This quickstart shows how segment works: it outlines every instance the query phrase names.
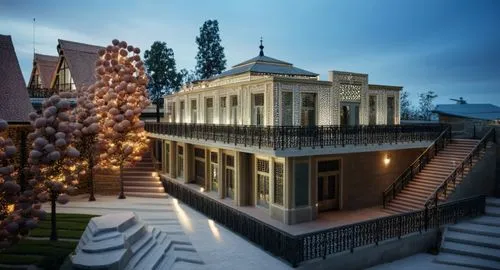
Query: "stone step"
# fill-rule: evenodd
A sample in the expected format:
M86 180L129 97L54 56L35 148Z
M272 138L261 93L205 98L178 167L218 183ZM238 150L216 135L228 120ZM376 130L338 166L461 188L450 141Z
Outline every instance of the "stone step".
M154 187L163 187L162 183L159 181L134 181L124 180L123 182L124 186L137 186Z
M409 191L405 189L404 189L399 193L402 194L407 194L411 196L420 198L425 199L427 199L429 195L430 194L425 193L421 193L421 192L415 190Z
M149 233L149 238L144 237L145 240L143 240L144 244L140 246L135 247L137 249L132 253L134 254L130 260L129 261L127 267L127 269L137 269L136 266L140 262L144 260L149 253L153 252L157 245L156 238L155 240L151 233ZM130 248L133 250L135 245L135 244Z
M126 196L135 197L152 198L168 198L168 195L165 193L157 193L139 192L126 192L125 194Z
M426 199L426 198L414 196L415 195L411 195L407 193L398 193L400 194L396 195L396 199L399 198L403 198L410 199L416 201L425 201Z
M152 176L152 172L141 170L136 171L134 170L127 170L129 171L124 171L123 175L134 176L143 176L150 177Z
M491 216L498 217L500 218L500 207L490 206L492 205L487 205L485 208L485 213L487 216Z
M445 177L449 175L449 172L444 172L436 170L429 169L425 169L421 171L417 174L424 176L433 177Z
M136 172L139 171L147 171L151 173L152 172L156 171L154 167L136 167L132 168L128 168L124 169L124 173L132 171Z
M450 167L444 167L429 163L424 167L423 171L437 171L448 174L454 170Z
M436 257L435 262L440 263L459 266L466 267L470 267L478 269L492 270L496 270L500 269L500 263L496 261L488 260L470 256L466 256L442 252Z
M124 180L133 180L150 181L155 181L159 182L159 178L150 176L144 176L130 175L124 174L123 177Z
M410 204L415 205L419 207L423 207L423 205L425 202L425 200L417 200L410 198L401 196L397 196L395 200L394 201L395 203L400 202L405 202Z
M425 183L429 185L436 186L440 185L443 182L444 178L443 179L439 179L433 180L426 178L422 178L417 175L418 176L414 178L413 182L420 183Z
M389 210L396 211L394 212L402 213L411 212L417 210L417 209L410 207L406 207L408 206L401 205L397 202L391 201L386 208Z
M441 247L441 250L448 253L458 254L467 256L480 258L488 260L492 260L500 262L500 250L493 248L486 247L466 244L445 241Z
M489 226L495 226L500 227L500 218L491 216L481 216L470 220L468 221L472 223L479 224Z
M396 197L396 200L391 201L391 203L396 204L398 204L400 206L405 207L409 209L415 209L413 210L421 209L423 206L416 202L411 202L403 200L398 200Z
M497 198L490 197L486 198L486 204L490 206L493 206L500 207L500 198Z
M417 184L412 184L408 186L405 189L410 192L416 192L414 191L424 192L427 196L434 192L435 190L435 188L426 187L424 186L420 186Z
M137 192L156 193L160 193L164 194L165 192L163 187L158 187L140 186L124 186L124 191L127 192Z
M416 188L422 188L425 190L435 190L436 187L439 186L440 183L439 182L431 183L425 181L417 180L416 181L412 181L409 185L406 186L409 188L415 187Z
M475 234L471 234L459 232L447 231L444 236L444 240L447 242L452 242L471 245L486 247L496 249L500 249L500 243L500 239L493 237L484 236Z
M157 243L157 247L149 253L148 252L147 256L132 268L130 269L154 269L155 265L159 264L164 255L166 250L170 244L167 240L167 235L164 233L160 233Z
M462 222L448 227L448 230L453 231L475 234L487 236L500 237L500 227L496 227L478 224L473 223L469 222Z
M142 238L145 233L146 235L147 230L143 222L140 222L135 224L123 232L126 238L126 240L130 243L128 244L132 244L139 240L141 238Z

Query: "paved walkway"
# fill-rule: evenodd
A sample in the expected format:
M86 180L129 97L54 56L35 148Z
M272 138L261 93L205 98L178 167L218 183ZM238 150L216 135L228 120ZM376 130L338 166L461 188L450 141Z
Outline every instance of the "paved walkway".
M124 200L119 200L114 196L96 196L97 202L88 202L87 195L74 196L68 204L57 206L57 213L76 213L101 215L111 213L130 211L134 212L149 225L171 234L184 234L191 242L205 264L205 269L292 269L289 265L272 256L251 243L219 225L192 209L172 198L162 199L140 198L128 197ZM46 211L51 209L45 205Z
M409 270L470 270L476 268L468 268L464 267L441 264L433 262L436 256L429 254L421 253L399 260L389 263L379 265L366 269L369 270L402 270L400 269Z

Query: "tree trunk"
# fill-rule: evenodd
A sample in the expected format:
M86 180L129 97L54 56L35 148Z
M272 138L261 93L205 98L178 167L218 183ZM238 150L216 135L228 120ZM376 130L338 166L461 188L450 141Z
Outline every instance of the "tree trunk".
M160 121L160 104L159 100L157 100L156 105L156 122L159 123Z
M123 163L124 162L120 163L119 171L120 171L119 175L120 187L120 193L118 199L124 199L126 198L124 193L123 178Z
M58 240L56 222L56 207L57 193L53 191L51 191L51 231L50 240L52 241L56 241Z
M94 161L94 157L92 153L89 160L89 164L88 168L89 172L88 179L89 200L90 201L94 201L96 200L94 194L94 184L93 173Z

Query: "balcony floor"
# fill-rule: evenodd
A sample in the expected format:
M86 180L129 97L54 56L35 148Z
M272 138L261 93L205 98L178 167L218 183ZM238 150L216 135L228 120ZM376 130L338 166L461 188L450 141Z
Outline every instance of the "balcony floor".
M233 200L227 198L223 199L219 199L217 193L211 191L207 192L200 192L200 186L195 184L184 184L182 180L169 178L203 195L216 200L228 206L238 210L274 227L294 235L298 235L322 230L334 227L361 222L385 216L389 216L390 214L383 212L381 206L379 206L354 210L347 210L320 212L317 219L312 221L292 225L288 225L272 218L268 213L267 209L254 206L237 206L233 205ZM164 174L163 177L168 178Z

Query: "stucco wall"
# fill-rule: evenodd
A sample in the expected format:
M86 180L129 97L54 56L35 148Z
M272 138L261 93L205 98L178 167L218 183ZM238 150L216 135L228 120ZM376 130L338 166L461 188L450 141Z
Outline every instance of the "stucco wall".
M363 153L341 155L342 161L342 208L348 210L375 206L381 204L382 200L382 193L425 149L409 149L390 151L369 152ZM386 155L390 155L390 163L385 166L384 161Z
M496 159L496 151L497 153L496 145L493 145L493 147L488 149L485 153L483 157L477 162L469 173L465 178L463 182L458 185L455 191L448 198L448 200L456 200L470 197L478 195L492 195L495 189L496 167L497 160Z

